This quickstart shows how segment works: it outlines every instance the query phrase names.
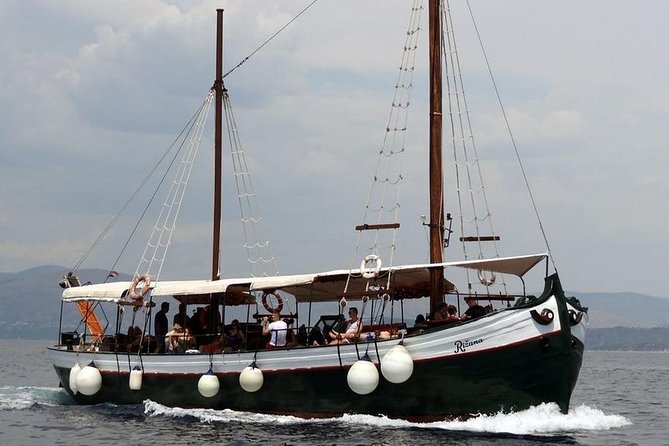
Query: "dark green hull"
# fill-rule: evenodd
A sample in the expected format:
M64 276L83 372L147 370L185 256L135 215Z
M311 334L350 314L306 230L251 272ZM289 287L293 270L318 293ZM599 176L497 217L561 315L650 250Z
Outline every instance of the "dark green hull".
M392 417L434 419L523 409L545 402L556 402L565 413L582 363L583 344L574 339L563 339L553 335L547 348L545 339L539 339L509 348L447 360L415 362L413 376L405 383L393 384L381 379L376 390L370 395L357 395L349 390L346 379L348 368L295 371L288 373L265 373L263 388L255 393L247 393L240 388L238 374L218 375L222 389L214 398L205 398L199 394L197 386L200 375L144 375L142 390L134 392L128 389L129 373L104 373L102 389L96 395L88 397L81 394L74 396L78 403L89 404L112 401L119 404L138 404L147 399L169 406L229 409L268 413L280 413L307 416L326 416L350 413L384 414ZM55 368L62 382L68 383L69 369Z

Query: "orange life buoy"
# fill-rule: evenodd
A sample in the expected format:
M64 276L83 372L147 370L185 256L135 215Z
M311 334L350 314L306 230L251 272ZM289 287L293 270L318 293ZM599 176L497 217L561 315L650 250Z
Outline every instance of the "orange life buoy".
M132 282L128 291L128 292L132 300L138 301L142 300L148 293L150 289L150 276L147 274L143 274L134 278ZM139 283L143 283L140 294L136 290L139 284Z
M262 297L262 303L265 309L270 313L275 311L280 313L283 307L283 299L275 292L265 292ZM277 303L276 308L272 307L268 301L268 296L272 296L276 299Z

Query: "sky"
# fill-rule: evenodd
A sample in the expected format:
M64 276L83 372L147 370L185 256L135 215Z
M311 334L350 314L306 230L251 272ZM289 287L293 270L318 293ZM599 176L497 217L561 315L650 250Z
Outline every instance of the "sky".
M234 67L312 2L306 0L114 1L85 0L41 1L4 0L0 8L0 272L16 272L42 265L74 266L114 216L201 103L213 83L215 8L225 8L225 71ZM669 298L664 281L669 233L666 229L669 153L664 147L669 135L669 38L664 18L669 15L669 3L661 0L531 1L498 2L469 0L563 285L574 292L637 292ZM349 268L360 221L386 123L412 2L407 0L321 0L225 79L268 236L282 274ZM519 255L546 251L464 3L458 1L452 7L470 112L495 225L502 239L500 255ZM206 133L164 270L164 278L207 278L210 270L211 136ZM406 184L401 220L407 234L398 242L397 263L422 263L428 258L420 215L427 214L424 168L426 152L425 67L420 66L415 75L415 109L411 116L414 155L406 153ZM222 274L247 274L234 195L225 199ZM82 266L108 269L116 260L126 234L112 232ZM116 268L132 274L148 235L138 234ZM124 214L119 222L132 225L133 218ZM224 183L225 194L235 186ZM458 260L458 251L445 257Z

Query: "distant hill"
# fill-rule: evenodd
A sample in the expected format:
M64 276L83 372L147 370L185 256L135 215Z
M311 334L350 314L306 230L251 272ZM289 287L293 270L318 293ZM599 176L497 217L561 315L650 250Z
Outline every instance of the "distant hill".
M51 265L37 267L17 273L0 273L0 338L43 339L57 338L60 312L60 299L63 291L58 283L69 270L60 266ZM85 269L76 271L82 283L89 281L99 282L106 278L108 271L99 269ZM119 279L130 280L131 276L126 274L119 276Z
M594 328L621 327L637 327L641 328L664 327L669 327L669 299L628 292L608 293L595 293L567 292L567 295L575 295L583 304L589 308L589 327Z
M619 349L669 349L669 299L628 292L614 293L589 293L569 292L566 294L576 296L589 310L589 319L588 348ZM56 339L59 323L61 287L57 284L68 271L65 267L51 265L34 268L16 273L0 273L0 338L47 339ZM108 271L100 269L84 269L76 272L83 284L88 281L99 282L104 280ZM122 273L117 280L130 280L131 276Z
M655 351L660 350L665 351L669 351L669 327L641 328L619 327L612 328L602 328L589 330L587 334L587 348L594 350L613 350L636 351Z

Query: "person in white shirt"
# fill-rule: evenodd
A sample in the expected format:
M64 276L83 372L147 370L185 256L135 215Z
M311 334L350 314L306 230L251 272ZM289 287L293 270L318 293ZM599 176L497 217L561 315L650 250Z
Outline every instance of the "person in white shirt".
M286 323L280 318L280 314L274 310L271 315L272 322L269 324L266 318L263 322L263 335L271 334L270 339L266 346L267 349L271 349L279 347L284 347L286 344L286 335L288 327Z
M358 317L358 311L356 307L351 307L349 310L350 321L349 321L347 329L344 333L337 332L336 330L331 330L330 335L333 339L331 343L348 343L358 338L360 334L361 328L361 321Z

